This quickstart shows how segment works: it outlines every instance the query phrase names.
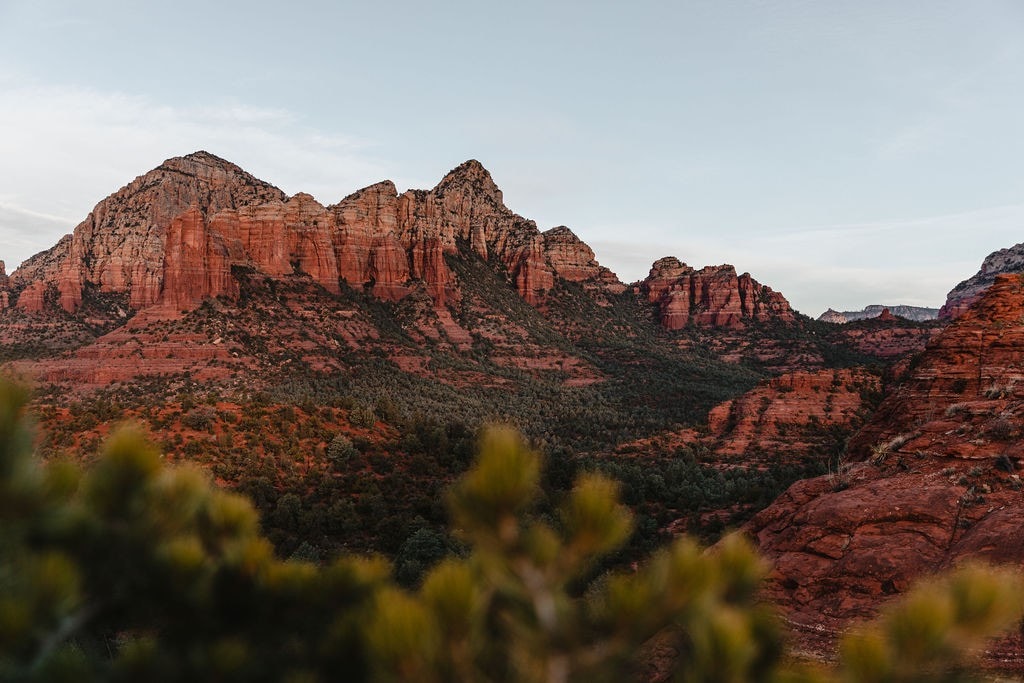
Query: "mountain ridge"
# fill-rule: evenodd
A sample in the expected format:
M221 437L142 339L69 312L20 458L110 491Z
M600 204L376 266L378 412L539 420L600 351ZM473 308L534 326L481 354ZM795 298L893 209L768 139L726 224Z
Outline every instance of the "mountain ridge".
M558 279L583 283L592 290L623 292L627 286L596 260L592 249L565 225L540 232L535 223L506 208L501 191L480 161L469 159L447 173L432 190L409 190L400 194L388 179L355 191L329 207L300 192L291 197L232 163L204 150L167 160L98 203L89 216L55 246L26 260L2 285L8 305L29 312L42 312L50 296L68 314L79 308L85 289L127 295L126 305L135 310L162 303L168 309L194 304L206 296L237 295L229 270L234 266L252 266L277 276L303 271L330 291L337 291L337 281L370 288L379 297L396 301L411 293L413 281L422 282L439 308L449 298L459 299L454 276L443 260L465 244L483 259L501 262L523 299L537 306ZM725 271L694 271L689 307L712 308L712 314L697 316L697 324L736 326L746 319L763 320L777 314L790 321L792 312L782 294L773 293L772 312L754 302L770 290L724 266ZM662 320L668 329L680 329L680 282L646 291L649 298L664 298ZM721 297L708 293L725 288ZM716 306L729 311L716 316Z

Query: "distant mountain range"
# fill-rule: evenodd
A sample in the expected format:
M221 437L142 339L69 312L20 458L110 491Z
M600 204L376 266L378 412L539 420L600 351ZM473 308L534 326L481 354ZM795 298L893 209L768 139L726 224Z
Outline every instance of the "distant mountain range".
M820 321L836 323L843 323L880 317L887 308L891 315L914 321L925 321L937 319L940 309L902 305L870 305L859 311L836 311L830 308L817 318Z

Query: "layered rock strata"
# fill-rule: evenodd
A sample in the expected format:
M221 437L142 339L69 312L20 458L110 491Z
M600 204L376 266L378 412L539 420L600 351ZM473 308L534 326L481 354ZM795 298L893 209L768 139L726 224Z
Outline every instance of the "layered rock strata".
M613 292L625 289L615 276L596 262L592 251L564 226L541 234L534 223L509 211L488 171L472 159L452 171L431 191L411 190L401 194L387 181L365 188L326 208L301 192L289 199L279 190L205 151L169 160L98 204L88 218L53 248L30 259L12 275L10 289L17 294L17 307L27 311L40 312L51 299L67 312L78 310L87 286L102 292L125 292L134 310L162 303L169 307L187 307L208 296L236 296L238 286L230 271L235 266L251 267L274 277L304 273L329 291L337 292L341 284L365 288L378 297L395 300L405 297L421 281L438 306L459 297L457 278L445 259L465 248L504 267L522 298L536 305L560 278Z
M946 301L939 311L938 316L944 319L952 319L961 316L994 283L997 276L1001 274L1024 272L1024 243L990 253L984 260L978 272L971 277L957 284L947 295Z
M681 262L676 257L665 257L653 263L649 276L639 284L638 291L658 307L659 320L664 328L677 331L688 326L738 328L752 321L778 320L793 323L795 315L784 295L756 282L747 272L739 276L732 265L710 266L697 270Z
M774 565L768 593L788 610L790 620L806 639L834 638L854 620L872 615L892 596L905 590L916 578L971 558L1024 565L1024 486L1018 474L1024 454L1024 299L1024 282L1020 276L1002 275L969 311L930 341L921 359L910 369L907 380L884 401L872 419L850 442L847 462L839 464L830 475L797 483L745 527Z

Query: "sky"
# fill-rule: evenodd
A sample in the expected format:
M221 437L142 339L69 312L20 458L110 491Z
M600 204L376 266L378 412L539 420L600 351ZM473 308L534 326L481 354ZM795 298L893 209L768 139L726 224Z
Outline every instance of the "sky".
M315 2L0 0L0 255L9 270L72 230L98 201L168 158L203 149L232 161L288 193L309 192L326 205L384 178L400 188L432 188L448 170L473 157L489 169L511 209L545 228L566 224L625 282L642 279L659 256L674 255L693 267L729 263L785 295L796 309L808 315L881 303L939 306L953 285L976 272L987 253L1024 241L1024 1L1016 0L808 0L460 1Z

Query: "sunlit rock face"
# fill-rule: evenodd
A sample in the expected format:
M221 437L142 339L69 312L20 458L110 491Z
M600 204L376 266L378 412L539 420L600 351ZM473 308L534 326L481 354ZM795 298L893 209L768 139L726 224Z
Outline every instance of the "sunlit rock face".
M50 295L63 310L73 312L81 305L83 288L91 286L102 292L125 292L133 310L159 304L182 308L211 296L236 296L238 287L231 274L232 266L250 267L275 277L303 273L333 293L343 284L362 288L385 300L401 300L420 282L438 306L460 298L457 279L445 259L466 247L482 259L500 262L522 298L538 304L559 278L610 292L623 292L624 286L568 228L558 227L545 233L504 206L501 192L480 163L470 160L448 173L433 190L398 192L390 180L369 186L326 208L304 192L291 197L228 162L202 151L184 157L171 159L99 203L90 215L54 247L26 261L13 275L9 286L5 274L0 284L5 292L17 290L17 306L25 311L40 312Z
M779 320L789 322L795 321L795 315L783 295L757 282L747 273L738 276L732 265L709 266L697 271L673 257L665 257L653 263L649 276L640 283L640 291L646 295L649 301L657 305L662 326L670 330L679 330L691 324L703 327L741 327L751 321Z

